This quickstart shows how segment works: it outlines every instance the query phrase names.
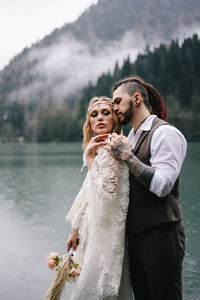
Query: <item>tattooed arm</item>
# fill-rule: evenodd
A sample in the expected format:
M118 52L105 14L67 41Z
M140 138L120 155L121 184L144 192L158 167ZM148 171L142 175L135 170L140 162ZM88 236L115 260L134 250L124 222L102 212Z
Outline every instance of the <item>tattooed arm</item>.
M153 177L155 170L155 169L150 166L147 165L140 161L132 152L130 146L126 137L121 135L120 136L114 133L113 135L112 133L111 139L108 139L107 146L106 144L105 148L118 158L124 160L129 168L130 171L141 184L148 189L150 188L151 181Z

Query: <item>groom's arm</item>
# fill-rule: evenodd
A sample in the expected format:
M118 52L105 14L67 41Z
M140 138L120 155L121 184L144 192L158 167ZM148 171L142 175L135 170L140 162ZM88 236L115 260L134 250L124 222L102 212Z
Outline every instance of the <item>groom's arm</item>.
M134 176L142 185L148 189L150 189L150 184L155 172L154 168L145 164L136 157L132 152L126 137L122 136L118 136L117 134L112 134L112 139L108 141L106 148L109 151L116 157L123 160L127 165L130 171Z

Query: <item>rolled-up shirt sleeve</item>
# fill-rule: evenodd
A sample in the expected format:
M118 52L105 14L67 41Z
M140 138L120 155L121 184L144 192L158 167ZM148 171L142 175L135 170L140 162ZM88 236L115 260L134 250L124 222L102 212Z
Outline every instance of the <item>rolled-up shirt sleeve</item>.
M154 193L159 197L163 197L170 193L179 174L184 160L186 155L187 143L182 133L178 129L173 126L169 125L163 125L156 129L152 137L151 146L151 157L150 161L151 165L155 170L154 176L153 176L150 187L150 191Z

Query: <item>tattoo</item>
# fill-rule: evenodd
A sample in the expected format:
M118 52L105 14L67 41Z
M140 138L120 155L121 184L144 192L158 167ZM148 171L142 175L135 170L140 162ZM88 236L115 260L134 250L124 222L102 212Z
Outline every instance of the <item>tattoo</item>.
M120 158L124 160L126 158L131 154L132 154L131 150L130 149L124 142L120 140L118 144L119 145L113 146L111 146L111 149L114 156L115 154L115 156Z
M133 154L128 146L122 141L120 141L117 146L112 146L111 148L113 155L125 161L128 166L130 171L141 184L148 189L150 188L151 181L155 172L155 169L150 166L147 165L142 162Z
M126 161L125 159L127 165L128 165L130 171L141 184L148 189L150 188L151 181L155 172L155 169L150 166L147 165L142 162L133 154L132 153L132 158L129 157Z

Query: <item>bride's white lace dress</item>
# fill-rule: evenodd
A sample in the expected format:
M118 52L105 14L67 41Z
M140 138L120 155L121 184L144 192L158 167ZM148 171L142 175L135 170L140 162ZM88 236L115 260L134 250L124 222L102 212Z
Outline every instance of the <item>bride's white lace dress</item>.
M128 168L124 163L116 159L103 148L99 148L98 153L86 177L81 189L78 194L66 218L71 224L73 228L79 228L80 244L74 255L74 259L83 267L80 276L77 280L70 300L126 300L133 299L132 294L129 276L128 261L127 263L128 256L125 250L125 227L129 196L129 185Z

